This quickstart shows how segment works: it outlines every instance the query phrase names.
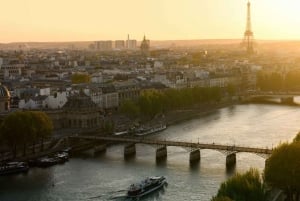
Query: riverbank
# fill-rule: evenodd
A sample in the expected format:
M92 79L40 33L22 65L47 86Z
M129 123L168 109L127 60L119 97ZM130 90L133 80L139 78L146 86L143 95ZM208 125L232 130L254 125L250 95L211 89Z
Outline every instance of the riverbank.
M191 119L200 117L210 113L219 109L235 105L241 103L238 101L223 101L225 102L217 103L204 104L194 108L188 109L177 110L168 112L165 115L165 119L167 126L168 126L179 123L185 121L191 120Z

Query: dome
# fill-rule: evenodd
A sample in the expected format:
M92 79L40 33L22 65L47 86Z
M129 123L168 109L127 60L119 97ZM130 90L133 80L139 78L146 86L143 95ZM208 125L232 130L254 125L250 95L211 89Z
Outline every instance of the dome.
M10 94L7 88L4 86L0 84L0 99L1 97L5 97L9 98L10 96Z
M83 110L93 110L97 109L97 105L93 102L89 96L85 96L87 95L80 93L82 94L71 96L69 97L66 103L63 107L66 110L76 110L74 111Z

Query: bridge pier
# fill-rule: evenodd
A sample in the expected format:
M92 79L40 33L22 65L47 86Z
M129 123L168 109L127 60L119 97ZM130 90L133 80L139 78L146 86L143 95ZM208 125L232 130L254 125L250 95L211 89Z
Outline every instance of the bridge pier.
M102 145L94 146L94 154L103 153L107 152L106 151L106 144L100 144Z
M136 148L134 143L132 144L126 145L124 148L124 157L127 158L135 155L136 153Z
M159 147L156 151L156 159L157 161L162 160L167 158L167 147L165 146L161 146L163 147Z
M281 99L281 103L286 104L293 104L294 102L294 97L293 96L291 97L281 98L280 101Z
M236 153L232 153L226 156L226 168L231 168L235 166L236 164Z
M190 152L190 160L189 158L190 164L191 164L199 162L201 158L200 155L200 151L201 150L197 149Z

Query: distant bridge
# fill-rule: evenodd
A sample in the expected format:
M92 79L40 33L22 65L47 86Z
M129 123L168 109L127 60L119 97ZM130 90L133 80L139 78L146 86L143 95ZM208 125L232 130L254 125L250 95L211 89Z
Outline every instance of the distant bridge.
M119 142L128 144L124 149L124 155L125 157L136 153L135 144L140 143L138 144L143 144L156 145L160 147L156 151L156 158L163 158L167 156L167 146L174 146L178 147L191 148L190 158L190 162L199 161L200 159L200 149L207 149L216 150L226 155L226 166L232 165L236 163L236 153L240 152L253 153L265 158L266 158L272 153L273 149L263 148L258 148L242 146L229 145L225 145L212 143L213 144L203 143L187 142L181 141L163 140L159 140L140 137L129 137L101 136L72 136L71 139L80 139L96 141L109 142ZM101 148L106 149L106 146Z
M291 97L300 96L300 92L255 92L257 93L249 94L249 96L254 97L261 97L278 98L286 98Z
M300 92L254 92L256 93L251 93L245 96L244 95L244 100L250 101L251 100L260 100L273 99L275 98L280 99L280 102L286 104L295 104L294 99L295 96L300 96Z

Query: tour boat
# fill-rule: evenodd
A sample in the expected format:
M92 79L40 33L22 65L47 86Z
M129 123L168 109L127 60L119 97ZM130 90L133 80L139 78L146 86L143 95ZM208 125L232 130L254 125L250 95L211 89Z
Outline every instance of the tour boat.
M115 132L114 135L117 136L128 134L128 131L122 131L118 132Z
M29 169L29 167L27 163L25 162L9 162L7 163L6 163L0 166L0 175L4 175L16 173L27 172Z
M30 160L29 163L32 166L43 167L47 167L55 165L61 163L63 163L69 160L69 154L66 152L59 152L51 156L47 156L33 160Z
M61 152L57 153L53 156L58 159L59 159L59 163L63 163L69 160L69 154L66 152Z
M155 177L148 177L140 182L140 183L135 184L131 184L128 191L127 192L127 197L130 198L139 198L157 190L161 188L166 184L167 184L166 179L164 176L157 176Z
M166 129L168 127L164 124L160 124L159 126L148 128L147 129L143 128L137 130L135 134L137 136L141 136L150 134L158 132Z

